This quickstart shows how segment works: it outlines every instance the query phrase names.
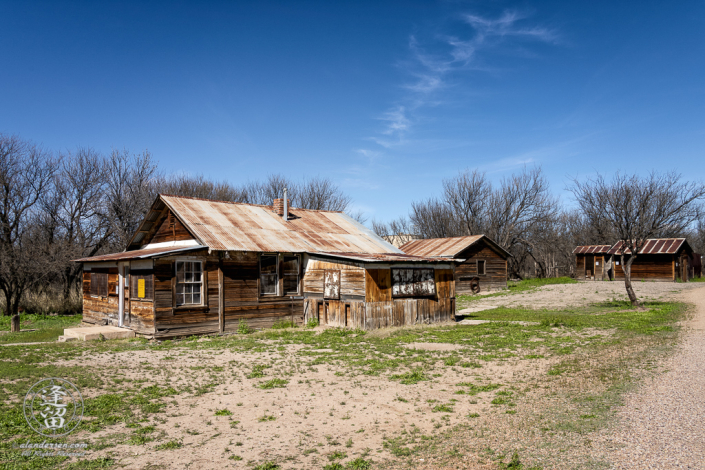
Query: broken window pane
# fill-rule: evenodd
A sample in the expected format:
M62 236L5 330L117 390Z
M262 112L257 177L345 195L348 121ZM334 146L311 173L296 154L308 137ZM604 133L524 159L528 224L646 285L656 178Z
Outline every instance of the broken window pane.
M297 295L299 292L299 256L284 256L283 261L283 273L284 295Z
M392 269L392 296L397 297L429 296L435 294L435 282L433 269L405 268Z
M278 280L278 255L262 255L260 259L260 294L277 294Z

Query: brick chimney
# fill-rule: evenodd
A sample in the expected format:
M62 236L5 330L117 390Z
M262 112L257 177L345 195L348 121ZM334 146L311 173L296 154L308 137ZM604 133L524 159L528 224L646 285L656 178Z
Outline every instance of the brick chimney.
M278 215L284 217L285 211L285 203L283 198L276 198L273 202L273 211ZM291 201L286 201L289 202Z

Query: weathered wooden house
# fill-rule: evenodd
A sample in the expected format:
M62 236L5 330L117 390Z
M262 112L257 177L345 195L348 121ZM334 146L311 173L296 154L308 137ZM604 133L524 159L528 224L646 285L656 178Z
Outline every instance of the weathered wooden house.
M507 287L507 260L510 254L490 238L484 235L475 235L460 237L414 240L402 245L401 250L408 255L437 258L453 258L458 260L455 269L455 278L456 290L457 294L476 293L482 290L490 290L503 289Z
M142 335L158 338L235 331L242 320L254 328L269 327L281 320L299 324L315 318L322 324L366 329L452 320L455 312L454 264L452 259L411 256L394 247L342 212L289 209L282 199L275 200L273 206L254 205L161 195L155 201L125 251L77 260L83 263L83 321L87 324L107 324L129 328Z
M632 264L631 269L631 281L639 280L654 281L686 281L693 277L693 251L685 238L669 238L665 239L649 239ZM608 250L608 255L612 257L615 279L624 279L624 273L620 264L623 244L620 240ZM625 252L625 263L630 255L628 248Z
M611 263L611 257L608 253L612 245L585 245L576 247L573 253L576 257L576 279L587 280L608 280L613 279L613 263Z

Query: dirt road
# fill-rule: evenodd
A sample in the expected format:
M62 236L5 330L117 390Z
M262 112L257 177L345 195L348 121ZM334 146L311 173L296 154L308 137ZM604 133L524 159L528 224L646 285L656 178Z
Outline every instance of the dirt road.
M617 428L604 433L600 440L608 461L617 469L705 469L705 286L683 291L678 298L696 306L694 317L685 324L687 330L675 354L664 363L666 372L657 376L626 397L624 407L619 413L619 424Z

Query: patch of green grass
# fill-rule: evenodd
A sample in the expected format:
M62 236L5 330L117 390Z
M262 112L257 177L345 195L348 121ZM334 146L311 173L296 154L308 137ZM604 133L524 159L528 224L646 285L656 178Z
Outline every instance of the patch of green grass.
M341 460L347 457L346 453L342 451L335 451L327 455L327 457L330 461Z
M318 326L319 326L319 320L316 318L310 318L306 324L306 327L309 328L314 328Z
M64 329L79 326L82 319L82 315L60 315L54 316L35 314L20 314L20 326L21 330L36 330L34 331L22 331L14 333L10 333L0 334L0 344L56 341L59 336L63 335ZM0 331L10 331L10 317L10 316L0 316Z
M454 412L452 405L448 404L441 404L434 406L432 409L433 412L437 412L452 413Z
M484 385L480 385L474 384L470 382L461 382L456 385L466 388L465 393L471 395L476 395L479 393L492 391L498 389L503 385L497 384L492 384L492 383Z
M171 450L178 449L182 447L182 443L180 441L176 440L171 440L167 442L156 446L155 449L158 450Z
M247 378L261 378L265 376L264 371L267 368L269 368L269 366L263 365L254 365L250 374L247 375Z
M288 384L288 380L281 379L277 378L274 378L268 381L264 382L257 385L258 388L263 389L284 388Z
M272 326L273 329L281 329L292 328L296 328L297 326L293 321L289 320L280 320L275 322Z
M428 378L422 369L414 369L416 370L405 372L407 373L391 375L393 376L389 377L394 380L399 380L401 384L415 384L421 381L429 380Z
M350 461L346 464L345 468L349 470L368 470L372 468L372 462L368 461L361 457L359 457Z
M227 409L220 409L222 410L218 410L215 412L215 416L232 416L233 414L232 412Z

